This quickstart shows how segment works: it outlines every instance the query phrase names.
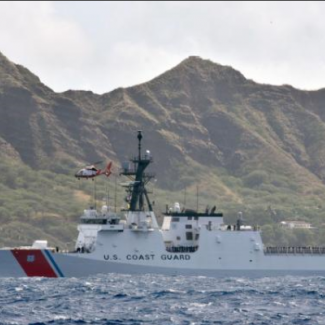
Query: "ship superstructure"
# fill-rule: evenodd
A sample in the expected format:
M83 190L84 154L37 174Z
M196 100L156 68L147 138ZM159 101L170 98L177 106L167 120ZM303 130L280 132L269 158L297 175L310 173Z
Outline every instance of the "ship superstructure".
M134 274L157 273L175 275L236 276L268 276L292 274L307 275L325 275L325 247L264 247L258 227L243 226L240 214L236 225L225 225L222 213L218 213L214 207L203 212L186 209L176 202L172 207L166 207L161 228L159 227L146 186L154 175L146 170L153 161L150 151L142 152L142 132L138 130L138 154L129 162L123 164L120 174L129 180L121 185L126 189L127 208L117 214L106 204L99 212L92 208L85 210L78 226L79 234L73 252L61 252L54 248L49 248L45 241L36 241L32 247L5 248L0 250L0 277L37 276L53 277L76 276L85 276L103 273L119 273Z

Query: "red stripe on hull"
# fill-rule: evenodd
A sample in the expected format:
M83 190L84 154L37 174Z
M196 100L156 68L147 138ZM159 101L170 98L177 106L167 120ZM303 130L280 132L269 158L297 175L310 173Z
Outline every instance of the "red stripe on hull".
M32 277L57 277L56 273L53 270L51 266L43 254L42 250L28 249L24 250L16 249L11 250L13 255L22 268L25 272L27 276Z

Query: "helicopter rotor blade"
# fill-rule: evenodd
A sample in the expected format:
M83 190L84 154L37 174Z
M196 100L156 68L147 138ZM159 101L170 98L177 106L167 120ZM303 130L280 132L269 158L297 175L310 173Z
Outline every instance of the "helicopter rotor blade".
M103 163L103 161L99 161L92 163L92 165L97 165Z
M84 168L88 166L93 166L98 165L104 162L102 161L98 161L96 162L91 162L85 163L81 165L81 163L78 167L77 165L77 168Z

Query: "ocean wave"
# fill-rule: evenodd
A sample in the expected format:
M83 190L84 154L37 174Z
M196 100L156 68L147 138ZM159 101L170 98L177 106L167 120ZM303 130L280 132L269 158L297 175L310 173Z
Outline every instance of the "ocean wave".
M49 279L42 278L4 279L0 282L0 324L126 324L153 324L166 325L174 324L189 325L202 324L206 325L219 324L325 324L325 277L290 277L253 279L241 278L218 279L206 277L168 277L160 275L146 275L136 276L112 274L103 276L85 278Z

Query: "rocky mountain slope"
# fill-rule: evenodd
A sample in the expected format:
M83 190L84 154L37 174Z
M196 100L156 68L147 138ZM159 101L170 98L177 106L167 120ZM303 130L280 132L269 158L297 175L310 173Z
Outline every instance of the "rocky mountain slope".
M150 149L155 159L155 169L157 173L157 186L163 190L178 191L186 187L191 191L198 185L204 197L218 199L223 208L230 204L295 208L300 205L312 209L320 209L325 195L325 89L314 91L302 91L287 85L275 86L260 84L246 78L239 72L230 67L221 65L196 57L190 57L169 71L146 83L128 88L119 88L102 96L86 91L71 91L56 93L42 83L39 78L23 67L10 62L6 57L0 54L0 136L1 156L19 161L35 169L48 169L60 173L60 166L73 166L102 159L111 159L117 163L127 159L136 146L135 130L144 130L146 148ZM318 211L305 214L314 215Z
M120 160L131 150L131 141L135 130L142 129L147 136L147 148L154 148L157 164L164 177L175 169L175 165L184 164L189 159L205 168L222 167L231 175L242 177L257 169L267 170L276 168L280 174L291 174L296 180L313 186L325 180L325 106L325 90L311 92L297 90L289 86L274 86L257 84L230 67L222 66L197 57L190 57L171 70L147 83L126 89L120 88L100 96L91 92L73 91L57 94L47 87L34 75L25 68L14 64L0 55L0 136L25 163L33 167L43 167L54 158L69 158L73 161L90 161L107 157Z

